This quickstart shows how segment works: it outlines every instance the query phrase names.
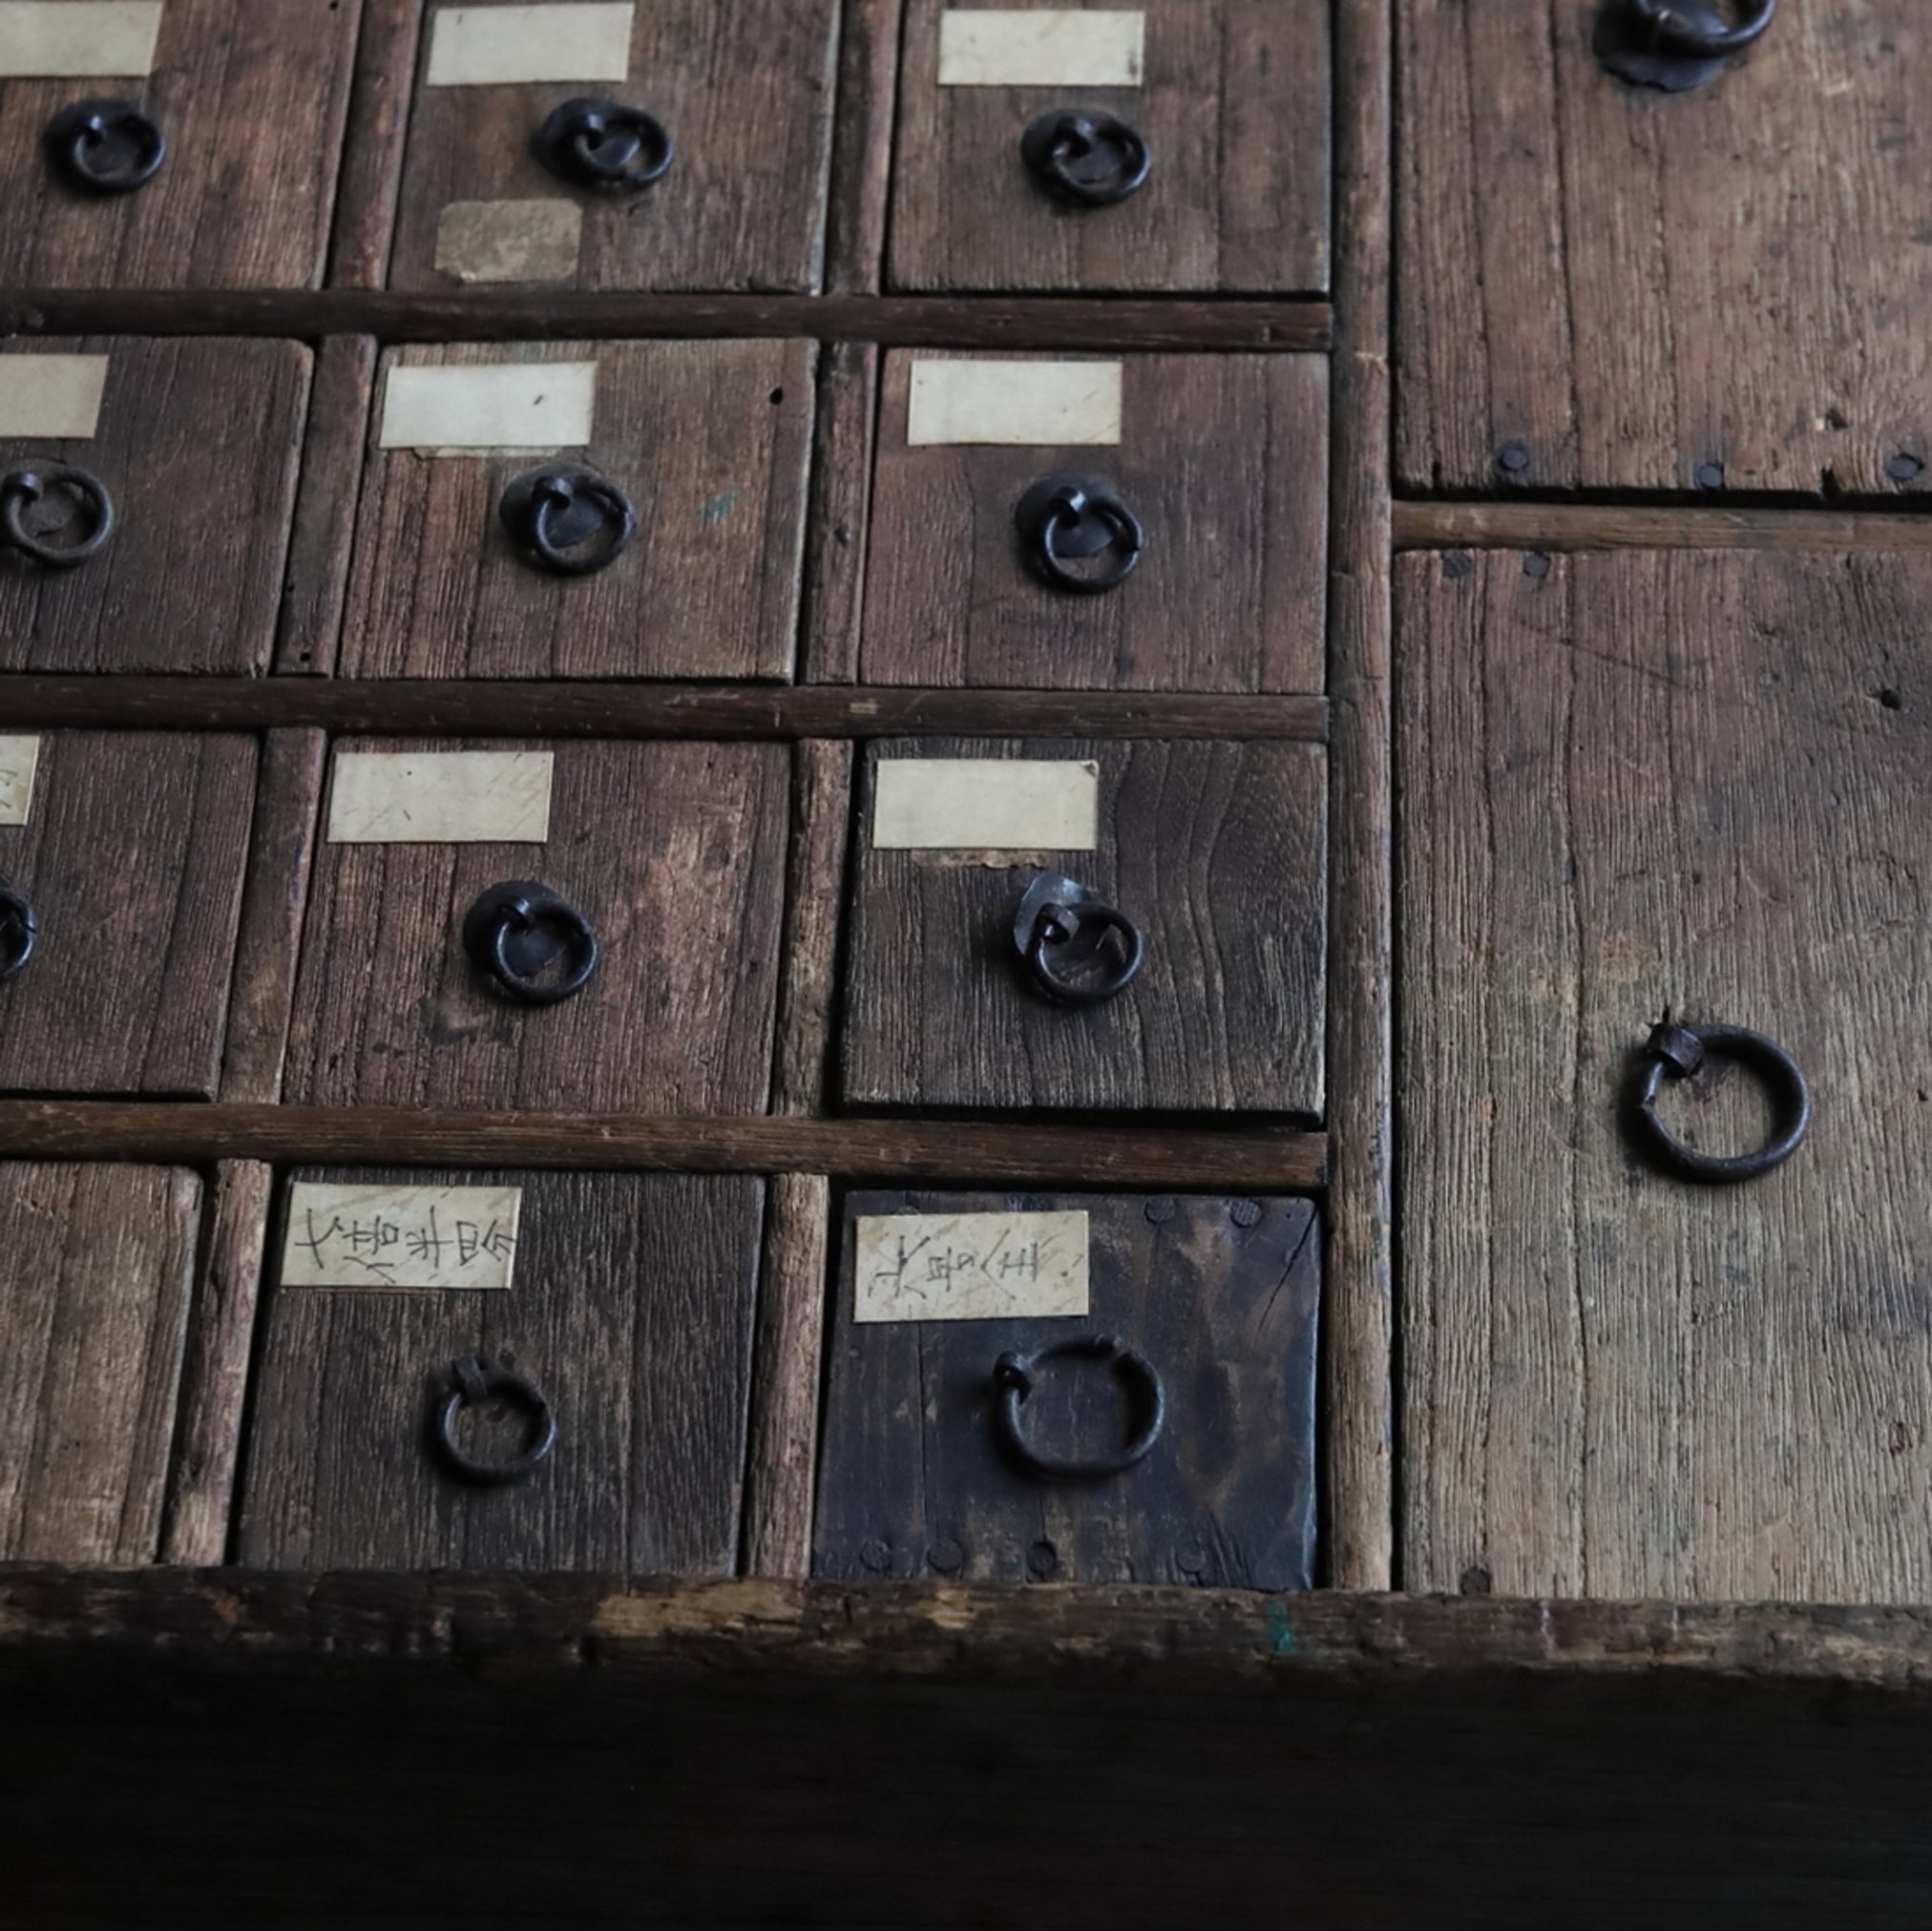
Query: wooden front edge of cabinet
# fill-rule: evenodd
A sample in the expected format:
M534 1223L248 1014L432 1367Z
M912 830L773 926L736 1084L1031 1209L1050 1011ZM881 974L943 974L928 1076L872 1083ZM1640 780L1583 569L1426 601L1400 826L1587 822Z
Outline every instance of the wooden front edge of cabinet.
M1748 550L1911 553L1932 548L1932 514L1924 512L1828 511L1754 507L1697 508L1564 502L1462 502L1405 500L1393 505L1393 535L1396 549L1518 549L1549 552L1609 550Z

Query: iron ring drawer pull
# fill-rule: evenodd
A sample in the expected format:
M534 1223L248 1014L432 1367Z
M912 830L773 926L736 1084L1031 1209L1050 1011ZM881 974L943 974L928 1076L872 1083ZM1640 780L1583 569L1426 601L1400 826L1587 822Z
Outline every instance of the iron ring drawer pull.
M1037 989L1058 1003L1094 1005L1124 992L1139 972L1145 953L1143 934L1131 918L1071 879L1044 872L1035 877L1022 897L1014 921L1013 941Z
M37 918L29 898L0 876L0 984L11 978L27 966L33 954L38 934Z
M100 480L85 470L63 464L43 464L0 475L0 542L51 569L74 568L96 555L113 535L116 518L112 499ZM26 529L25 511L46 500L51 492L65 495L78 504L86 525L86 534L73 542L53 542Z
M1811 1123L1812 1100L1806 1078L1792 1058L1770 1039L1744 1028L1719 1025L1683 1026L1667 1020L1653 1028L1645 1050L1633 1118L1645 1148L1678 1178L1704 1185L1732 1185L1766 1174L1784 1163L1804 1141ZM1766 1083L1777 1110L1774 1135L1763 1146L1748 1154L1727 1157L1704 1154L1685 1144L1658 1120L1654 1107L1665 1081L1692 1077L1709 1055L1731 1059L1752 1069Z
M512 881L494 886L476 900L464 920L463 940L472 961L504 996L516 1002L536 1006L556 1004L579 993L595 975L599 957L596 934L583 915L549 888L530 881ZM563 975L553 980L536 976L563 960Z
M555 176L572 185L635 191L653 183L669 169L675 149L668 131L650 114L605 98L580 97L564 102L546 118L533 138L536 156Z
M1144 546L1144 533L1138 519L1105 485L1084 476L1058 473L1040 479L1024 492L1014 514L1028 558L1038 575L1051 587L1073 594L1099 595L1119 586L1135 570ZM1086 571L1073 566L1100 556L1107 559L1097 568Z
M1166 1394L1161 1375L1151 1362L1118 1337L1096 1333L1068 1338L1031 1354L1010 1352L999 1355L992 1376L998 1395L995 1409L998 1431L1008 1450L1035 1476L1047 1480L1090 1479L1121 1474L1143 1460L1162 1437L1166 1416ZM1022 1407L1035 1389L1040 1369L1049 1362L1072 1358L1100 1359L1110 1365L1120 1378L1131 1385L1139 1410L1136 1432L1125 1445L1109 1454L1065 1459L1044 1457L1028 1444L1022 1425Z
M575 463L552 463L519 475L507 488L498 507L501 523L521 555L536 566L565 577L588 576L608 567L628 547L638 527L635 509L625 493L596 470Z
M449 1374L452 1385L436 1406L434 1428L436 1443L452 1471L465 1481L483 1486L503 1486L526 1480L552 1452L558 1433L550 1404L535 1384L503 1362L470 1354L452 1362ZM496 1396L505 1396L525 1414L529 1439L521 1453L504 1461L482 1461L469 1455L456 1441L453 1427L461 1411Z
M44 138L49 157L58 175L74 190L97 196L122 195L141 187L157 174L166 157L166 140L158 125L135 103L124 99L87 99L63 108L48 122Z
M1059 109L1039 117L1026 129L1020 143L1021 159L1042 186L1060 199L1084 207L1117 204L1138 191L1148 178L1152 157L1148 144L1139 132L1114 115L1100 111Z
M1732 21L1713 0L1606 0L1596 21L1592 46L1601 64L1613 74L1631 83L1680 93L1703 86L1722 72L1727 58L1744 50L1764 33L1775 14L1777 0L1744 0L1740 17Z

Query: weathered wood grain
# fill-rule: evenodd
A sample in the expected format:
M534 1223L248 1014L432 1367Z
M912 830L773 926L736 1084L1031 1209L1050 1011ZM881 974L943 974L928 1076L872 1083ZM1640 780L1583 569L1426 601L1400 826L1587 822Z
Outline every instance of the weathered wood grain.
M514 1284L509 1291L378 1291L274 1286L267 1296L237 1544L242 1562L266 1566L471 1569L619 1568L639 1573L729 1575L737 1560L764 1187L753 1178L502 1172L468 1176L340 1169L293 1176L363 1185L397 1181L521 1186ZM494 1488L465 1485L447 1473L426 1438L432 1390L454 1357L471 1352L511 1359L547 1396L557 1423L556 1447L527 1482ZM477 1452L511 1453L516 1431L508 1428ZM270 1271L279 1279L280 1231Z
M814 739L798 745L794 761L789 855L773 1090L776 1112L808 1116L826 1111L829 1059L837 989L837 959L850 825L851 745Z
M1319 292L1328 286L1330 63L1329 10L1319 0L1144 0L1145 72L1140 88L938 86L938 33L945 0L908 0L890 262L894 285L911 289L1133 291ZM1148 182L1114 207L1069 209L1043 193L1018 158L1021 136L1037 116L1061 105L1106 111L1130 123L1148 142L1154 158Z
M326 674L334 669L347 589L363 466L363 448L375 376L376 349L372 338L363 335L326 337L317 353L284 575L274 668L284 672Z
M331 286L375 290L385 284L394 226L418 44L426 11L422 0L360 0L361 16L327 275Z
M945 739L890 742L869 747L862 788L847 955L842 1088L847 1102L863 1104L1247 1111L1322 1115L1326 767L1314 746L1065 743L1032 745ZM1099 846L1093 852L998 853L876 850L872 841L872 789L880 758L1018 756L1095 761L1100 765ZM1067 873L1136 920L1145 935L1145 961L1132 986L1105 1003L1078 1009L1050 1003L1025 984L1010 929L1031 877L1047 869Z
M27 825L0 828L0 872L31 899L39 921L39 941L30 963L0 989L0 1087L10 1091L213 1096L220 1061L258 765L257 745L244 736L52 732L41 739L38 778Z
M1932 1150L1924 958L1928 743L1920 642L1932 613L1932 572L1922 559L1774 555L1538 556L1402 558L1399 819L1403 902L1401 1033L1404 1579L1411 1586L1695 1598L1757 1595L1856 1603L1920 1600L1932 1590L1932 1355L1921 1284L1932 1249L1923 1178ZM1630 1060L1667 1007L1684 1020L1743 1024L1776 1038L1810 1075L1818 1110L1808 1144L1775 1175L1741 1187L1702 1189L1652 1173L1618 1127ZM1712 1151L1756 1144L1765 1108L1742 1074L1701 1080L1665 1102L1673 1125Z
M833 132L829 199L826 288L835 294L876 294L880 286L888 219L902 0L842 0L838 57L838 113Z
M0 472L50 462L79 466L102 482L115 507L116 528L100 553L73 568L52 570L0 546L0 671L255 674L266 667L275 632L309 394L312 352L292 342L136 340L97 336L5 344L8 356L52 352L107 355L109 363L96 434L90 440L0 439Z
M760 1111L769 1095L791 756L778 745L557 744L547 844L321 845L305 926L284 1089L290 1101L320 1104L529 1106L603 1113L651 1106L671 1114ZM517 1008L489 991L462 947L461 923L473 901L494 883L534 877L576 906L598 934L602 963L584 991L551 1008ZM382 748L461 749L462 743L408 741ZM373 748L348 740L337 751Z
M144 1563L156 1556L197 1241L200 1182L181 1168L9 1164L0 1170L0 1325L8 1343L0 1352L0 1560L89 1564Z
M1697 509L1674 506L1528 502L1426 502L1410 500L1393 504L1393 537L1397 548L1500 548L1546 552L1618 549L1780 549L1838 552L1913 552L1932 548L1932 518L1918 513L1842 512L1741 508Z
M1770 31L1713 86L1675 96L1618 83L1600 69L1589 47L1596 9L1556 0L1401 0L1404 82L1398 145L1400 231L1398 473L1407 486L1463 490L1494 487L1770 490L1887 497L1932 483L1926 336L1916 321L1932 293L1932 259L1922 239L1932 163L1915 131L1932 26L1914 0L1825 0L1784 10Z
M872 502L879 352L872 345L840 343L820 348L817 412L807 531L803 638L799 656L805 680L822 684L857 682Z
M1118 448L1004 447L968 444L907 446L908 390L916 357L901 351L885 356L859 674L870 683L1231 692L1319 691L1323 676L1328 364L1314 357L1127 357L1123 367L1122 442ZM1113 487L1146 535L1140 564L1125 581L1103 595L1077 596L1047 588L1026 560L1013 522L1016 506L1030 484L1056 472L1090 475Z

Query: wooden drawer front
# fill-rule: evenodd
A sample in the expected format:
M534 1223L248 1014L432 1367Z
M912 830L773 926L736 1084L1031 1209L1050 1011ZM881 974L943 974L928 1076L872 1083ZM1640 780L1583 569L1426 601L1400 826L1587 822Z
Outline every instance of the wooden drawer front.
M384 741L346 743L335 749L299 973L285 1094L290 1102L737 1114L762 1111L768 1089L788 819L788 750L772 745L560 743L550 746ZM336 842L330 835L346 754L481 751L551 757L547 834L465 843L435 825L435 843ZM561 895L592 927L600 954L595 976L578 995L552 1006L514 1005L496 992L467 952L462 930L472 906L491 886L532 880ZM487 830L497 806L485 799L475 828Z
M537 678L788 677L793 661L812 409L811 346L776 341L398 348L386 354L366 460L341 669L348 676ZM556 462L589 467L620 489L635 509L636 535L607 566L584 576L555 575L511 537L499 507L512 481ZM540 447L442 449L395 439L477 434L477 402L459 388L462 369L493 370L510 408L531 404L491 436L545 438ZM545 395L541 370L554 365L573 400ZM505 407L486 390L484 409Z
M850 1198L828 1388L813 1566L822 1577L1208 1585L1295 1590L1313 1584L1314 1354L1321 1261L1316 1213L1309 1201L891 1193ZM1160 1377L1166 1418L1150 1451L1124 1471L1083 1478L1043 1478L1014 1452L996 1363L1091 1335L1114 1335ZM1073 1354L1037 1364L1033 1388L1016 1409L1024 1446L1042 1458L1083 1462L1117 1452L1145 1428L1149 1397L1144 1370ZM1059 1305L1073 1285L1084 1287L1085 1313L1003 1312Z
M294 1191L284 1202L258 1360L239 1543L243 1564L305 1568L587 1569L669 1575L725 1575L735 1567L764 1185L745 1177L342 1169L293 1176L328 1193ZM497 1487L459 1479L447 1465L432 1431L456 1358L508 1363L550 1403L556 1446L526 1480ZM481 1460L504 1460L527 1445L523 1412L502 1397L452 1431L460 1448ZM412 1286L431 1263L461 1279L468 1251L481 1279L507 1269L510 1286ZM428 1188L489 1189L496 1196L472 1220L462 1195L445 1199L431 1221ZM514 1189L514 1237L501 1216L502 1189ZM309 1286L306 1276L324 1272L364 1285Z
M1119 744L925 740L880 744L867 756L847 969L843 1073L845 1098L855 1103L1271 1112L1317 1117L1322 1111L1326 764L1318 746L1282 744ZM1094 1006L1057 1004L1031 984L1014 939L1015 917L1031 882L1044 872L1069 877L1129 917L1144 934L1144 964L1125 990ZM1051 761L1079 794L1081 766L1097 772L1086 844L1053 841L1053 824L1024 848L988 849L1033 829L1025 821L987 837L983 812L1003 789L998 772L944 772L932 835L971 841L958 846L882 847L876 808L883 770L894 796L928 787L888 769L897 760Z
M312 355L299 344L263 341L100 338L35 341L0 350L0 476L37 475L47 491L22 516L29 536L63 549L86 539L94 526L87 483L57 484L49 467L82 471L105 491L114 523L103 546L80 563L57 567L0 541L0 670L255 675L266 667L273 643L306 414Z
M1932 19L1919 0L1825 0L1783 9L1751 52L1701 91L1672 94L1612 78L1591 51L1598 7L1547 0L1400 0L1403 83L1398 138L1398 473L1417 488L1767 490L1890 495L1932 482L1925 312L1932 291L1924 209L1932 197L1932 152L1916 132L1932 45Z
M1400 569L1401 1137L1406 1586L1586 1596L1904 1602L1932 1595L1931 1361L1924 1283L1932 1273L1932 1008L1922 881L1932 865L1932 753L1922 644L1932 615L1928 559L1761 553L1557 556L1536 577L1514 556L1402 558ZM1810 1077L1816 1110L1808 1141L1774 1173L1738 1186L1699 1186L1653 1169L1633 1149L1626 1118L1650 1029L1668 1009L1680 1023L1745 1026L1774 1039ZM1721 1060L1693 1081L1667 1085L1658 1113L1710 1153L1760 1144L1772 1114L1757 1078Z
M0 733L0 874L30 906L38 932L28 963L0 982L0 1091L212 1096L219 1072L254 796L258 745L249 736L58 731L26 737ZM0 909L0 966L19 955L20 918Z
M102 288L287 288L318 285L324 270L361 0L160 0L158 31L148 42L144 9L57 0L41 13L71 13L88 24L81 31L21 19L0 22L0 124L11 131L0 167L0 286ZM63 109L97 100L130 103L160 131L166 154L151 178L128 192L102 194L74 188L53 162L43 133ZM29 45L60 48L49 60L29 56ZM152 46L152 71L143 72L143 42ZM48 66L81 70L50 74Z
M619 22L617 59L610 58L609 17L621 11L540 0L536 8L430 7L424 30L388 285L403 292L510 283L592 290L812 292L820 285L830 133L835 0L639 0L633 9L626 73ZM583 99L610 101L653 116L673 143L669 167L642 188L586 187L556 175L537 155L539 130L564 103ZM488 24L499 37L500 55L478 59L476 32ZM584 28L545 34L541 13L554 10ZM480 77L451 85L458 72ZM535 72L561 77L520 80Z
M136 1565L156 1558L200 1219L201 1185L190 1170L119 1165L0 1163L0 1327L8 1340L0 1354L0 1561Z
M1032 17L975 28L976 8L912 0L907 7L892 211L892 275L909 290L1319 293L1328 283L1330 47L1328 8L1319 0L1149 0L1128 10L1113 0L999 9ZM1068 201L1050 190L1022 158L1021 140L1036 123L1062 109L1112 116L1143 138L1150 168L1139 190L1105 206ZM1064 19L1068 11L1095 16L1087 28ZM1138 64L1139 83L1116 83Z
M1308 356L946 357L896 352L886 356L861 667L866 682L920 685L1245 692L1316 691L1323 685L1328 393L1327 362ZM1142 530L1138 562L1111 588L1093 594L1050 584L1039 542L1021 532L1020 514L1030 490L1059 475L1084 478L1124 508ZM1118 572L1131 543L1117 530L1110 547L1090 562L1067 557L1070 573ZM1030 399L989 413L979 387L1005 380ZM1080 517L1064 526L1079 540Z

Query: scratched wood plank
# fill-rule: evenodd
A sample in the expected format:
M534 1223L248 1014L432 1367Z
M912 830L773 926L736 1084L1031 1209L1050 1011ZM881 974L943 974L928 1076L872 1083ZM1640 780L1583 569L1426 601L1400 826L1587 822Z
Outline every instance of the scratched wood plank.
M745 1177L333 1168L297 1171L294 1179L360 1184L517 1186L522 1189L514 1284L508 1291L385 1291L273 1287L266 1297L239 1535L240 1560L263 1566L472 1569L603 1569L640 1574L730 1575L736 1565L765 1183ZM425 1438L432 1384L457 1355L477 1352L510 1359L550 1400L558 1432L555 1451L527 1483L472 1488L449 1476ZM487 1457L516 1452L514 1417L504 1415L471 1449ZM269 1263L279 1284L280 1235Z
M0 1163L0 1329L8 1339L0 1354L0 1560L99 1564L150 1563L157 1552L196 1249L201 1184L183 1168Z
M1932 1010L1922 880L1932 857L1932 691L1922 669L1932 573L1923 558L1739 553L1399 558L1400 1134L1405 1586L1632 1597L1915 1602L1932 1592L1932 1326L1923 1284L1932 1266ZM1809 1142L1777 1174L1741 1187L1705 1190L1654 1175L1628 1152L1616 1117L1628 1060L1667 1005L1684 1019L1741 1023L1777 1038L1812 1077L1817 1114ZM1678 1128L1715 1149L1755 1144L1765 1112L1754 1081L1701 1080L1668 1109Z
M1553 0L1401 0L1403 75L1398 150L1398 475L1407 486L1769 490L1889 495L1924 490L1932 455L1927 335L1918 321L1932 295L1932 151L1917 132L1932 24L1915 0L1821 0L1784 8L1764 38L1712 87L1675 96L1613 81L1589 51L1596 8Z

